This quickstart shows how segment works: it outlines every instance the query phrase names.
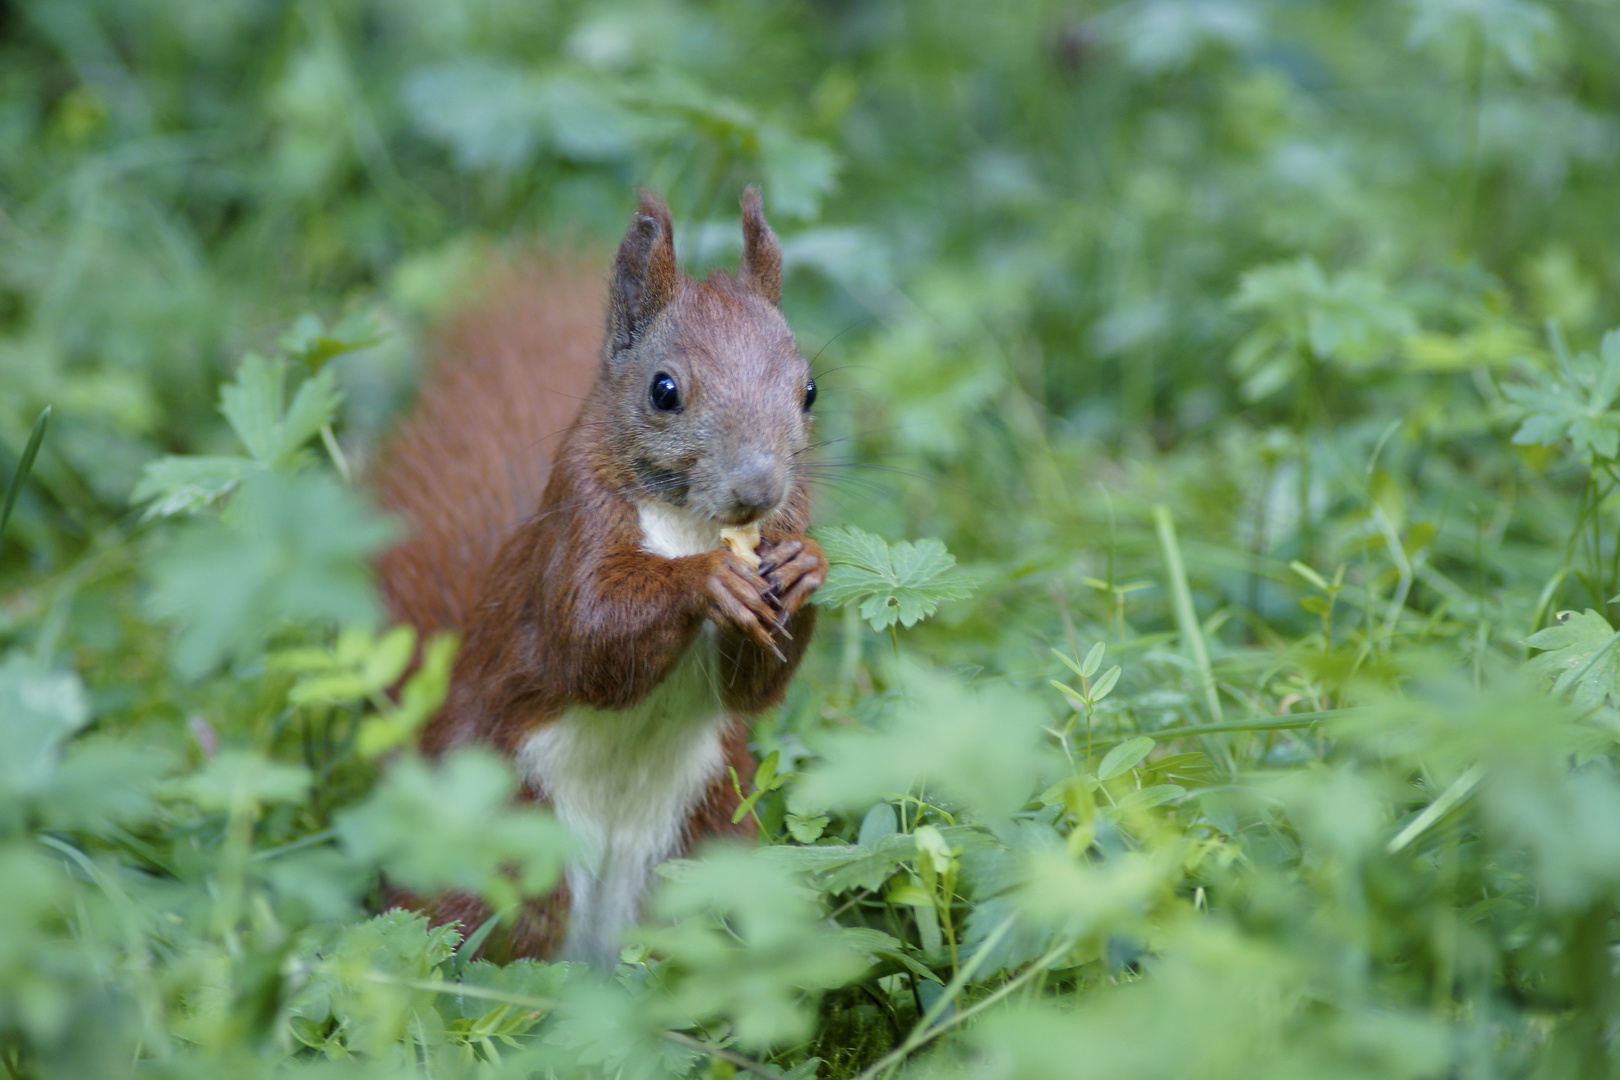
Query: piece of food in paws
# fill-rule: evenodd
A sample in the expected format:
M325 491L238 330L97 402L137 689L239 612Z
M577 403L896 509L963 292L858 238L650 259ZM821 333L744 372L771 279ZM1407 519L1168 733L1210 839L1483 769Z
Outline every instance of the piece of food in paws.
M756 550L761 541L761 534L757 523L742 527L725 527L720 530L720 537L723 544L731 550L733 554L753 568L757 570L761 563L761 559Z

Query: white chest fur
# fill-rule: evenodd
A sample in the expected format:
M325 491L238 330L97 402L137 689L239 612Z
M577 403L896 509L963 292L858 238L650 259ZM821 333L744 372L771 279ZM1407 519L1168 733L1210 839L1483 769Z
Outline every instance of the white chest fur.
M678 558L710 551L721 546L719 522L712 518L698 516L684 509L656 500L645 500L638 505L638 515L642 536L642 547L649 552L669 558Z
M613 711L579 706L527 737L518 753L519 765L548 795L558 815L580 837L586 851L566 869L572 903L564 956L610 966L617 956L619 932L636 921L655 866L680 850L688 816L724 767L720 736L729 718L719 700L714 629L708 626L658 688L630 709ZM662 503L645 503L639 508L644 549L671 559L717 548L719 525Z

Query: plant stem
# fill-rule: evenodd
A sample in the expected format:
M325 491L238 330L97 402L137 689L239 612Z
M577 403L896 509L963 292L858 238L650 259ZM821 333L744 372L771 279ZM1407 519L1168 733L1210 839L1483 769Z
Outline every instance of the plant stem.
M1049 965L1059 959L1072 948L1073 942L1066 941L1036 960L1017 976L980 1001L931 1026L932 1018L953 995L952 989L962 978L955 979L903 1044L861 1072L854 1080L872 1080L880 1074L885 1073L923 1045L997 1003L1045 971ZM988 938L973 960L983 955L992 941ZM971 973L975 966L971 960L966 972ZM1010 920L996 930L1010 925Z

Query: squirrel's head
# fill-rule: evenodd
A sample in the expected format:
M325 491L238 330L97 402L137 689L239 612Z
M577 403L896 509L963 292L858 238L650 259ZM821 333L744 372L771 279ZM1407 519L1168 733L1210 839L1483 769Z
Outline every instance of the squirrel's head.
M776 237L764 218L759 192L751 186L742 197L744 250L738 274L715 273L700 283L678 271L669 212L660 196L646 192L617 253L612 277L602 385L607 392L617 464L628 470L630 487L644 498L656 498L728 525L744 525L770 516L786 503L795 483L795 462L807 448L815 390L809 363L801 356L778 306L781 289L781 253Z

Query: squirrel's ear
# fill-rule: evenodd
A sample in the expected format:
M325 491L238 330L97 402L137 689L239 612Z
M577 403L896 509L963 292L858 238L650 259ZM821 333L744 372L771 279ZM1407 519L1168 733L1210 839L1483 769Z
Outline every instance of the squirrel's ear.
M768 300L774 305L779 304L781 295L782 257L777 238L764 216L761 197L757 187L749 185L741 199L744 248L739 278L748 287Z
M640 193L639 207L617 251L611 289L608 339L611 350L615 352L629 347L649 323L673 299L678 281L670 214L664 201L657 193L645 190Z

